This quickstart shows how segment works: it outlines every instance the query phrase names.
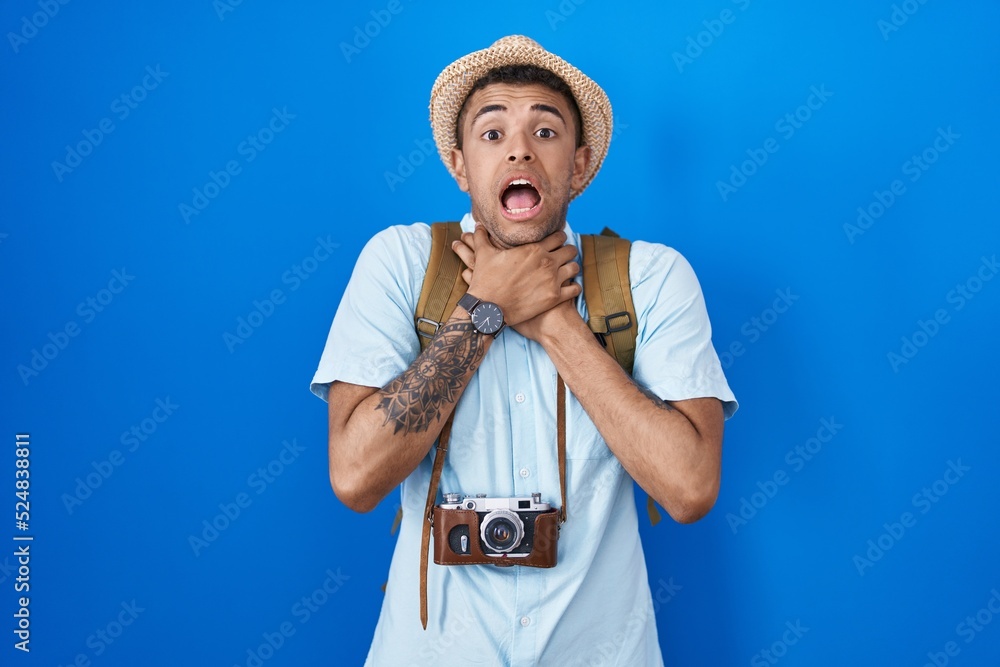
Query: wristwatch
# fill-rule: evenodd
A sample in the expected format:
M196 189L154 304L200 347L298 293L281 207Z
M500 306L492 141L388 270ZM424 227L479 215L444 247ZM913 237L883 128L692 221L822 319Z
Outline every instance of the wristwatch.
M495 338L500 334L505 325L503 313L497 304L479 299L468 292L458 300L458 305L470 313L473 328L479 333L491 335Z

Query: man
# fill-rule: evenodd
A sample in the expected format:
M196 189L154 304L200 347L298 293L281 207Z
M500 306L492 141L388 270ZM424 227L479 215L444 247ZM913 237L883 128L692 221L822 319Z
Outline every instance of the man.
M465 263L468 292L421 354L413 317L427 267L431 241L428 225L394 226L376 235L364 249L339 307L311 390L329 401L330 480L337 497L354 510L367 512L402 483L403 518L368 665L662 665L633 496L633 479L680 522L697 521L713 506L719 487L723 421L737 409L710 340L710 328L700 287L688 263L675 251L659 244L634 242L628 269L638 326L633 377L627 375L585 324L577 236L565 221L569 202L588 185L604 160L612 130L610 105L604 92L584 74L526 37L512 36L457 61L443 71L432 90L431 119L440 155L461 189L470 194L471 212L462 219L463 237L452 247ZM428 565L427 570L427 622L422 628L419 596L421 537L436 440L454 411L450 445L441 474L441 491L501 498L527 497L536 491L544 501L559 505L561 472L556 453L557 375L565 382L566 500L569 515L558 534L558 562L554 568Z

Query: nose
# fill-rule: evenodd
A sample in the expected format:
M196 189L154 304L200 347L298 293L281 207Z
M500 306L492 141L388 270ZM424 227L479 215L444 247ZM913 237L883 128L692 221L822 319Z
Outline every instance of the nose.
M526 162L530 162L533 158L527 139L520 133L517 138L511 143L507 159L511 162L516 162L520 159Z

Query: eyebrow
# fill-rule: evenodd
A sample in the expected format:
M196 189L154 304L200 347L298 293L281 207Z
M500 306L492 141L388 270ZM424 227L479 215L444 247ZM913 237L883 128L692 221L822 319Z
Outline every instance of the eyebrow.
M559 109L550 105L540 103L536 103L529 108L533 111L547 112L554 115L558 118L566 125L565 119ZM491 104L483 107L476 113L472 120L472 125L483 115L494 112L507 111L507 107L500 104Z
M473 118L472 123L474 124L477 119L483 115L488 113L500 111L505 111L508 109L504 105L496 104L488 105L483 107L477 112Z
M539 103L532 106L531 110L535 111L539 111L551 113L557 117L566 125L566 121L561 113L557 108L550 105L544 104Z

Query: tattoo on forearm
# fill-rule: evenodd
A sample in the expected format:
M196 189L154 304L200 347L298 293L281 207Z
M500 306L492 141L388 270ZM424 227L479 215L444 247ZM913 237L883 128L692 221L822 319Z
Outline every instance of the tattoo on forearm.
M672 405L657 396L652 392L645 388L637 384L636 386L642 394L646 396L656 407L669 411L677 410Z
M454 403L463 386L463 378L469 369L477 366L485 354L485 347L481 335L472 331L471 321L463 321L444 324L429 346L408 369L382 389L376 409L385 411L384 426L392 422L394 426L394 434L426 431L433 421L440 420L442 406L446 403Z

